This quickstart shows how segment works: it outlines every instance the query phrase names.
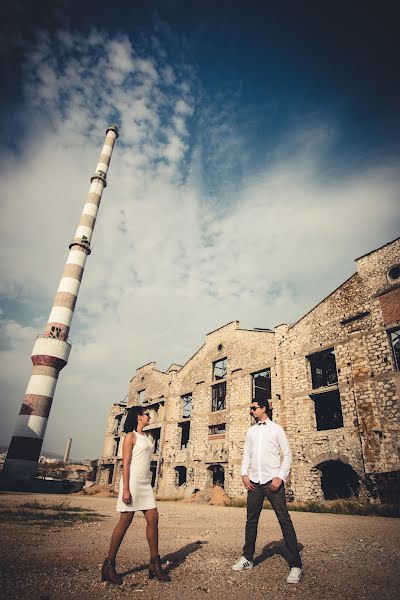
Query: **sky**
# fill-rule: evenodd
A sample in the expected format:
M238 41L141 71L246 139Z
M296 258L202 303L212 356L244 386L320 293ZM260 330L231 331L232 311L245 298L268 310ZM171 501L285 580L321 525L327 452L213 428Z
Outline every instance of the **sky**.
M123 400L137 368L153 360L162 371L173 363L184 364L203 343L206 333L235 319L246 329L295 322L357 270L353 260L399 235L400 100L398 16L395 2L289 2L158 0L122 2L51 0L2 2L0 122L1 127L0 172L2 187L0 236L1 262L0 324L1 330L1 401L0 446L9 443L31 371L30 355L36 335L44 329L102 146L107 125L115 122L120 129L111 164L70 334L72 349L68 366L61 372L42 448L62 454L68 437L73 437L71 456L82 459L100 456L110 404Z

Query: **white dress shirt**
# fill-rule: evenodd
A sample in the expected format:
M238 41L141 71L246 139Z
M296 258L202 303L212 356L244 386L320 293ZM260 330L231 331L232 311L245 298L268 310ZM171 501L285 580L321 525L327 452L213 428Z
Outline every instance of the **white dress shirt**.
M246 435L242 465L241 474L249 476L250 480L256 483L264 484L270 481L275 477L278 477L285 482L289 474L292 460L292 455L285 432L282 427L273 422L269 418L265 421L261 421L249 428Z

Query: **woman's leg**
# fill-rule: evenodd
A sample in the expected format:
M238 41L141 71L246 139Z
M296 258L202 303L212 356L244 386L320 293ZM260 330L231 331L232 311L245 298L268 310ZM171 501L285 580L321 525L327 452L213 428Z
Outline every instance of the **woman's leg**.
M111 561L115 561L116 556L118 551L126 532L130 525L133 519L134 512L121 512L119 521L115 527L112 534L109 551L107 558Z
M156 577L158 581L167 582L171 580L170 576L162 569L158 546L158 514L157 507L153 509L149 509L144 512L147 524L146 529L146 534L149 546L150 552L149 574L149 578L153 578Z
M158 548L158 512L157 508L145 510L144 513L147 525L146 526L146 535L149 546L150 554L150 558L156 557L159 553Z

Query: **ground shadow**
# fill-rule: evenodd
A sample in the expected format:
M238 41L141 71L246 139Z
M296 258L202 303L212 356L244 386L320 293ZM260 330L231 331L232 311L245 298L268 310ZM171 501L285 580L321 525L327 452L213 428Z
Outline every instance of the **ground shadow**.
M289 559L284 539L280 539L279 541L275 541L271 542L264 546L260 555L255 558L253 564L255 566L261 563L271 557L278 554L289 564ZM304 547L302 544L298 544L299 553Z
M164 570L169 573L170 572L185 562L185 561L188 556L201 548L201 546L206 544L209 542L205 541L198 540L195 542L193 542L172 553L166 555L162 557L161 561L164 566ZM148 569L148 563L146 563L120 573L121 576L125 576L131 574L143 571Z

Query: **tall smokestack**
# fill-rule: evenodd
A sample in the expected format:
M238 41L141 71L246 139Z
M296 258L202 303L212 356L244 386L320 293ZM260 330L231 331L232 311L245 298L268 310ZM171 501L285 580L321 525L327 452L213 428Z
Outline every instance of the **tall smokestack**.
M83 274L87 257L91 253L90 244L103 191L107 184L106 178L114 145L118 135L118 128L112 124L106 131L106 137L95 173L91 178L91 183L87 199L73 240L69 247L70 251L46 327L43 334L37 337L31 356L33 368L3 469L2 477L8 487L27 485L35 477L43 440L59 374L62 368L67 364L71 346L67 340Z
M66 464L68 463L70 451L72 443L72 438L68 438L66 446L63 460L64 464Z

